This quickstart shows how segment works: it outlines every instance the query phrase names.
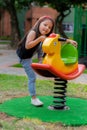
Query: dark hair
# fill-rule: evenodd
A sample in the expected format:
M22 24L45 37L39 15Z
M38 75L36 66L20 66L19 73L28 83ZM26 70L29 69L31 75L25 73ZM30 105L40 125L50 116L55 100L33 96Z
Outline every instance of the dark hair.
M39 26L41 22L46 21L44 20L49 19L52 23L53 25L51 31L47 34L46 35L46 36L50 36L48 35L51 34L53 32L54 26L54 20L49 16L43 16L39 18L39 19L35 24L32 29L36 32L38 33L36 34L40 34L39 30Z
M18 47L19 47L26 38L28 34L28 31L20 41L19 40Z

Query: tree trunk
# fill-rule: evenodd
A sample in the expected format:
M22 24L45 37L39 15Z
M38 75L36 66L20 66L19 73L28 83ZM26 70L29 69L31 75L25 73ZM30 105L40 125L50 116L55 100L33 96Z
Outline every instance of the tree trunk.
M18 22L16 8L15 10L14 4L11 3L9 8L8 9L11 19L10 23L11 21L11 45L10 43L11 47L16 48L20 39L20 35L19 24Z
M10 43L11 47L16 48L18 43L20 39L20 32L18 23L17 14L15 6L15 0L4 0L6 8L6 9L9 13L10 14L10 18L11 22L10 20L11 24L11 45Z
M67 11L67 13L64 12L66 11L62 12L64 11L60 12L60 15L58 15L56 21L56 25L61 36L65 37L63 38L68 38L68 37L65 33L63 29L63 25L62 25L64 18L70 14L71 12L71 7L70 5Z
M62 37L67 38L68 38L63 29L63 25L62 24L65 17L63 15L59 15L56 20L56 24L58 31Z
M12 13L11 11L11 47L16 48L20 39L20 33L18 23L17 16L15 12L14 13L14 9Z

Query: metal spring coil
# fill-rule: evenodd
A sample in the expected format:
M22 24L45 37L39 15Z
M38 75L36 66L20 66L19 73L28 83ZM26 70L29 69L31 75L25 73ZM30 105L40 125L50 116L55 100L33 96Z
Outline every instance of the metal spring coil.
M54 94L53 99L54 97L53 105L54 109L60 109L58 110L62 109L60 110L65 109L66 109L66 92L67 84L67 80L64 80L60 78L55 78L54 81Z

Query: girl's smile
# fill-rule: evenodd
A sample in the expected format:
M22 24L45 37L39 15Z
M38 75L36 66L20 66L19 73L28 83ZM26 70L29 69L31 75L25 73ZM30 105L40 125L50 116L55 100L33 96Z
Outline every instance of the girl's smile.
M53 25L51 21L48 19L40 23L39 30L41 34L41 35L45 35L49 33L51 30Z

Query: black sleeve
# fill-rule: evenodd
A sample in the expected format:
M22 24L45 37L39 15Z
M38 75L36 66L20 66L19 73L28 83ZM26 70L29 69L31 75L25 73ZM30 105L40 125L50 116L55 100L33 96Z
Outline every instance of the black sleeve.
M43 53L42 57L44 58L46 54L47 53Z
M66 41L68 39L64 38L60 37L59 39L58 37L58 41Z

